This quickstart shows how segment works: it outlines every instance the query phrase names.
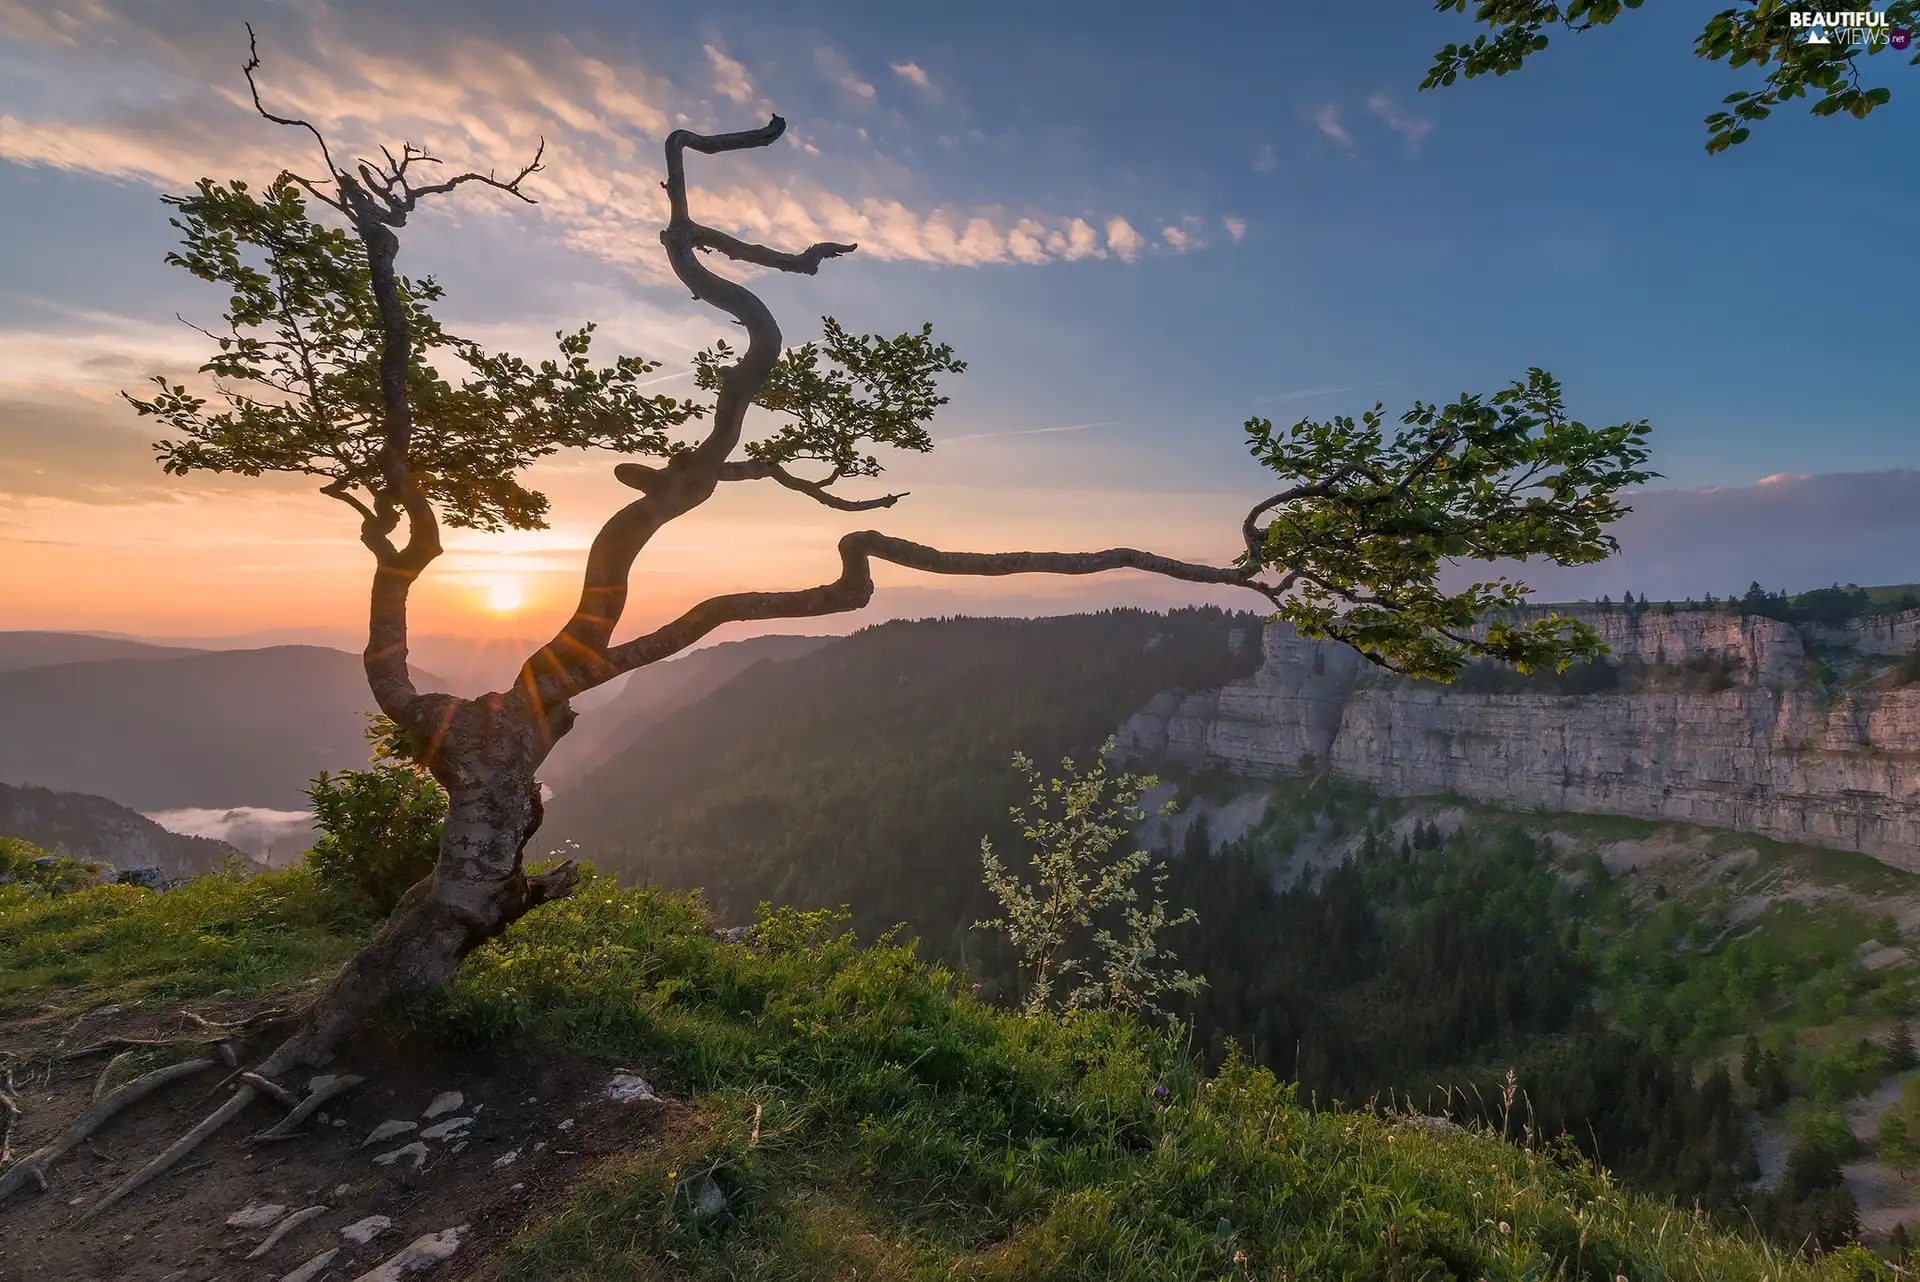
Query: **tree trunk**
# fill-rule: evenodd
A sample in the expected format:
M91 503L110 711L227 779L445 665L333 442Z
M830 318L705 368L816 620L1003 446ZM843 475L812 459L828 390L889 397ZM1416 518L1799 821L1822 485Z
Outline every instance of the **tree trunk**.
M493 695L460 703L430 755L429 767L448 793L449 807L435 870L408 890L380 931L345 966L307 1012L301 1026L261 1067L270 1078L300 1067L320 1068L384 1003L435 988L449 981L466 955L541 904L566 895L577 881L577 869L571 860L532 878L524 871L524 852L544 817L535 771L556 739L512 697Z

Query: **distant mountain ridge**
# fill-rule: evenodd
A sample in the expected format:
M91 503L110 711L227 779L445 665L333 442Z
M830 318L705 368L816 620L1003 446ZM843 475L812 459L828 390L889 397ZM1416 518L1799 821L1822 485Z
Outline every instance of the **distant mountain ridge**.
M0 781L102 796L139 811L255 806L304 809L306 784L317 771L359 767L367 763L366 715L374 706L359 656L319 647L289 646L245 651L213 651L172 658L120 658L56 664L0 673ZM416 682L424 689L447 689L440 677L416 669Z
M153 869L169 880L215 872L230 860L252 863L243 852L221 841L173 833L127 807L103 797L36 787L18 787L0 783L0 836L18 837L55 854L109 865L117 869Z
M186 657L204 651L193 647L152 644L137 639L58 631L0 631L0 673L78 662L124 659L131 660L160 660Z

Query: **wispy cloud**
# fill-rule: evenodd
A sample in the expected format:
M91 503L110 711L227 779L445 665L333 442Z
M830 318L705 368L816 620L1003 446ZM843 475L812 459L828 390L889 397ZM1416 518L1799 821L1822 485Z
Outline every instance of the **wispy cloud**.
M1120 426L1118 420L1093 422L1035 428L976 433L944 438L940 443L947 444L996 438L1075 432Z
M1244 219L1229 216L1223 219L1223 225L1229 236L1235 242L1240 242L1244 237L1247 230L1247 224Z
M1203 234L1205 224L1198 217L1184 216L1178 223L1163 227L1161 234L1162 240L1177 254L1205 248L1206 244Z
M1126 261L1132 261L1141 251L1145 243L1144 239L1124 217L1114 216L1108 222L1106 231L1108 248L1117 256Z
M1390 96L1383 92L1373 94L1368 100L1368 109L1391 129L1400 135L1408 155L1416 154L1424 140L1431 132L1433 127L1430 121L1413 115L1400 109Z
M745 66L709 43L703 47L714 70L714 89L736 103L746 104L754 100L755 92L746 74Z
M1330 103L1319 107L1313 118L1318 131L1350 151L1354 149L1354 139L1341 120L1340 111L1337 105Z
M1347 387L1295 389L1261 396L1254 398L1254 404L1285 403L1357 391L1356 387Z
M560 242L655 281L667 278L654 233L666 214L658 161L658 143L672 127L719 128L730 123L685 115L698 100L655 71L586 50L562 37L507 45L470 33L437 40L397 19L381 24L382 47L368 47L348 1L336 6L277 6L264 39L263 85L275 109L315 120L343 153L362 154L404 138L429 148L452 168L509 165L546 138L546 168L528 183L541 202L531 216L545 220ZM310 161L297 138L255 118L236 73L244 48L128 0L89 0L52 25L0 0L0 38L27 43L79 83L99 83L100 91L67 99L85 105L57 111L0 94L0 160L107 176L177 190L206 174L264 179L288 164ZM848 154L845 141L826 157L809 140L742 164L702 166L703 173L728 176L690 193L702 220L784 248L824 241L857 242L862 257L956 266L1138 257L1145 241L1125 216L1069 217L1021 207L1015 193L995 192L978 207L911 204L912 176L870 151ZM695 72L724 100L743 105L758 92L741 64L716 46L704 46ZM872 100L874 87L829 50L819 68L861 101ZM484 215L518 213L478 199L471 206Z
M932 92L933 87L932 82L927 72L915 63L911 61L891 64L891 69L900 77L924 91Z
M1277 165L1277 159L1275 151L1271 144L1262 144L1255 150L1252 162L1252 168L1256 173L1269 174L1275 172Z

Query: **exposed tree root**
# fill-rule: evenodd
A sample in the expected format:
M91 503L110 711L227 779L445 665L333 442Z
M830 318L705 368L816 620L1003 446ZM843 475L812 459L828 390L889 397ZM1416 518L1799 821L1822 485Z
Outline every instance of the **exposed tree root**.
M92 1093L92 1102L97 1104L105 1093L109 1082L116 1069L132 1055L132 1051L123 1051L111 1059L102 1069L96 1080Z
M258 1137L262 1140L275 1140L294 1137L299 1126L328 1101L362 1084L365 1078L350 1074L333 1078L292 1109L288 1116ZM243 1080L251 1080L255 1074L242 1074Z
M212 1066L213 1060L185 1061L150 1072L109 1093L53 1140L0 1175L0 1203L30 1182L44 1189L48 1169L60 1157L87 1138L122 1110L169 1083L200 1072Z
M252 1086L275 1099L285 1107L293 1109L299 1105L297 1093L286 1088L257 1073L250 1071L243 1071L238 1074L239 1080Z
M341 1248L332 1247L316 1255L283 1277L279 1282L312 1282L324 1273L335 1257L339 1255Z
M325 1214L330 1208L325 1205L315 1205L292 1213L284 1218L255 1249L245 1257L249 1260L261 1259L289 1233L313 1219Z
M12 1096L11 1091L13 1086L11 1072L6 1077L8 1090L0 1093L0 1108L6 1109L6 1119L3 1127L0 1127L0 1167L4 1167L11 1159L11 1136L22 1110Z
M167 1149L114 1188L97 1203L83 1212L79 1218L83 1222L97 1216L175 1165L259 1098L259 1090L243 1083L226 1103Z
M60 1052L53 1057L53 1062L62 1063L106 1053L148 1048L205 1047L228 1043L236 1033L257 1025L285 1019L291 1013L283 1008L271 1008L232 1022L212 1021L185 1009L175 1012L181 1019L196 1026L199 1033L173 1037L109 1036L77 1048ZM230 1049L223 1052L223 1058L233 1054Z

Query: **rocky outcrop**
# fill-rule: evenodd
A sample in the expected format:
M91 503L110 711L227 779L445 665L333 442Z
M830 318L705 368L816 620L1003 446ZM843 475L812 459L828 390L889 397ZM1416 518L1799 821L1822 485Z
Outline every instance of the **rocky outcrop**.
M0 836L19 837L52 853L127 870L152 870L167 882L215 871L232 860L251 868L251 861L239 850L223 842L171 832L138 813L106 798L27 786L0 785Z
M1238 773L1269 777L1322 767L1399 795L1451 792L1504 807L1613 814L1684 821L1862 852L1904 868L1920 870L1920 685L1895 689L1870 681L1839 692L1813 683L1807 645L1795 627L1772 620L1707 612L1637 613L1584 614L1599 630L1619 664L1655 674L1713 665L1716 683L1641 681L1632 692L1569 695L1540 691L1476 693L1382 674L1344 645L1306 640L1282 623L1267 627L1261 668L1251 678L1205 694L1163 693L1128 722L1116 738L1127 755L1224 766ZM1807 639L1869 655L1893 655L1919 615Z

